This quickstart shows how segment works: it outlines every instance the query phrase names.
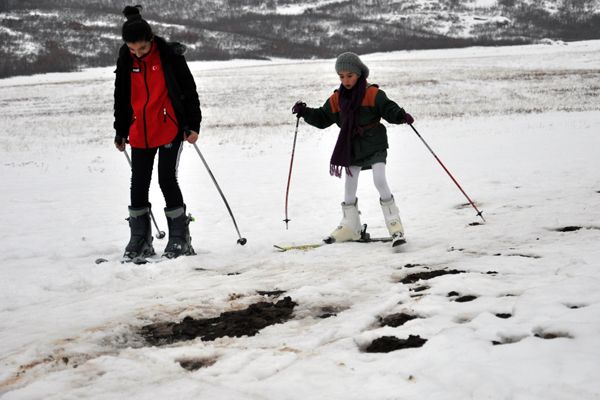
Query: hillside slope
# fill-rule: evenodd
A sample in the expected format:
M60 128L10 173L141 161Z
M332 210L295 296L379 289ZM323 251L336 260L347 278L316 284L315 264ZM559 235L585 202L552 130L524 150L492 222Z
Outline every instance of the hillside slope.
M153 25L157 33L188 45L187 57L191 60L286 57L294 58L331 57L342 51L351 50L361 53L410 49L461 47L476 45L523 44L549 40L579 40L600 38L600 0L546 0L542 2L509 0L411 0L399 2L392 0L370 0L359 2L334 0L306 1L297 6L295 1L279 0L264 1L248 0L206 0L201 4L178 0L160 1L144 1L144 15ZM114 0L88 2L80 0L55 0L27 1L5 0L0 5L0 77L40 72L75 70L82 67L113 65L117 47L121 44L120 34L122 2Z

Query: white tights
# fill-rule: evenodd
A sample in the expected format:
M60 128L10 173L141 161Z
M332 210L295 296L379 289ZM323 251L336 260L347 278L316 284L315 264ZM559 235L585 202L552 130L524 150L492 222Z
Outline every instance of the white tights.
M381 162L372 165L373 179L374 184L379 193L381 201L387 201L392 198L392 194L387 183L385 172L385 163ZM356 200L356 196L358 185L358 180L361 169L361 166L350 166L351 177L347 172L345 179L345 193L344 200L345 204L354 204Z

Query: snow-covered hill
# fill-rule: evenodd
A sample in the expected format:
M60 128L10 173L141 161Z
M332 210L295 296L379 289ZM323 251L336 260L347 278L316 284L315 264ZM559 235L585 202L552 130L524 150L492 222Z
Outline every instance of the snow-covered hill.
M241 247L224 205L193 148L185 147L178 174L190 212L197 218L190 228L198 255L146 266L122 265L115 261L94 265L96 257L118 259L128 238L127 213L129 174L125 158L112 147L112 68L0 80L0 182L0 210L2 255L0 289L0 398L5 399L163 399L495 399L592 400L600 397L600 263L599 86L600 41L567 44L381 53L364 56L376 83L416 117L416 127L483 211L488 223L476 225L475 213L419 140L406 126L389 126L388 178L404 219L408 242L401 253L393 253L387 244L336 244L305 252L276 253L273 243L316 243L339 222L343 182L328 175L328 160L338 131L332 128L322 132L301 122L291 186L289 231L282 222L286 182L295 121L289 110L298 98L316 107L338 86L332 59L192 62L205 116L199 146L226 195L248 245ZM243 310L258 301L274 302L287 296L296 303L290 320L262 329L254 336L186 340L154 347L142 334L144 326L162 327L164 332L187 316L197 319L218 317L223 312ZM369 172L363 172L358 190L363 220L376 237L384 234L383 218ZM383 353L367 352L377 338L401 344L412 335L414 347ZM151 197L159 226L166 230L162 196L154 179Z
M214 60L236 58L330 58L343 51L352 50L361 54L382 51L532 43L543 41L600 39L600 0L546 0L542 2L527 0L372 0L364 1L316 0L299 2L287 0L208 0L194 3L184 0L144 1L144 14L159 34L188 45L188 58L194 60ZM93 1L69 0L8 0L0 3L0 77L40 72L74 70L80 67L113 65L120 38L123 2L114 0Z

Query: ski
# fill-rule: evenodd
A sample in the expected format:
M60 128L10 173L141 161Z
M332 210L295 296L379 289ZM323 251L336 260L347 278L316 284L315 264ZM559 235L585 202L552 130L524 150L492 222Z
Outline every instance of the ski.
M273 245L278 251L283 252L290 250L308 250L318 248L326 245L335 243L335 241L330 237L324 239L321 243L306 244L296 245ZM343 242L341 243L362 243L385 242L392 242L394 238L390 237L371 237L367 230L367 224L363 224L359 239ZM400 245L405 243L404 240Z
M307 244L293 245L273 245L279 252L283 252L291 250L309 250L335 243L335 242L328 243L324 241L320 243ZM341 243L364 243L385 242L389 242L393 241L391 237L379 237L375 238L362 239L347 241Z
M400 246L406 243L406 241L403 237L399 238L389 237L372 237L367 231L367 224L363 224L359 239L342 242L340 243L355 243L392 242L394 251L398 251L399 247ZM336 243L332 237L326 237L322 242L310 244L290 245L273 245L279 252L283 252L291 250L308 250L318 248L330 244Z
M116 261L120 262L122 264L130 264L141 265L153 263L158 263L169 260L171 258L147 256L149 257L136 257L132 258L122 257L116 260L112 260L105 258L98 258L95 260L95 264L99 264Z
M313 244L293 245L274 245L272 246L278 250L278 251L283 252L290 250L308 250L320 247L326 245L326 243L317 243Z
M290 250L308 250L313 249L335 243L334 241L329 243L324 241L320 243L307 244L293 245L275 245L273 246L281 252L284 252ZM391 242L393 239L386 237L380 238L361 239L342 242L340 243L362 243L385 242Z
M141 256L133 257L122 256L117 259L99 258L95 259L95 264L100 264L110 262L119 262L122 264L134 264L136 265L153 264L159 263L165 261L172 260L176 258L173 254L174 253L166 252L161 256L159 256L153 252L153 253L145 256ZM196 255L195 251L190 247L191 252L182 254L179 256L192 256Z

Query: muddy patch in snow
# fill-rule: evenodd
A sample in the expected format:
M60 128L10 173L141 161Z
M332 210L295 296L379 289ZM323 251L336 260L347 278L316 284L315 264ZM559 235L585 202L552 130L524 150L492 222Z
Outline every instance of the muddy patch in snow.
M282 290L260 291L255 292L259 295L267 297L278 297L283 294L287 292L283 290Z
M469 302L474 300L477 299L477 296L471 295L463 295L465 296L460 296L453 300L456 302L462 303L465 302Z
M392 351L410 348L415 348L422 347L427 341L427 339L422 338L418 335L409 335L408 339L401 339L394 336L384 336L374 340L365 350L368 353L387 353Z
M343 308L338 306L324 306L319 309L319 311L317 317L321 319L324 319L337 316L338 313L345 310L347 308Z
M188 359L181 359L177 360L181 367L189 371L195 371L201 368L206 368L213 365L217 360L214 358L190 358Z
M600 226L583 226L569 225L571 226L567 226L556 228L551 230L558 232L574 232L578 231L582 229L589 230L600 230Z
M587 304L581 303L566 303L565 306L571 309L579 309L587 306Z
M262 329L268 326L285 322L291 318L294 308L297 304L289 296L275 303L261 302L250 305L247 309L220 313L220 317L201 319L186 317L180 322L159 322L142 327L140 333L147 343L151 345L162 345L199 338L204 341L211 341L224 336L232 337L253 336Z
M379 322L380 326L385 326L396 327L404 325L407 322L414 319L423 318L419 316L405 313L397 313L393 314L383 317L379 317Z
M564 226L566 227L556 228L555 231L560 232L573 232L582 229L582 227L580 226Z
M439 270L425 271L409 274L399 281L404 284L409 284L414 283L420 280L427 280L432 279L436 277L451 274L457 274L464 273L465 271L453 269L449 270Z
M404 268L414 268L420 266L422 266L422 264L414 263L408 263L404 265Z
M427 285L423 285L418 287L410 288L409 290L417 293L420 292L425 291L431 288Z
M456 302L469 302L474 300L478 297L474 295L462 295L458 292L454 291L452 291L447 294L447 297L451 297Z

